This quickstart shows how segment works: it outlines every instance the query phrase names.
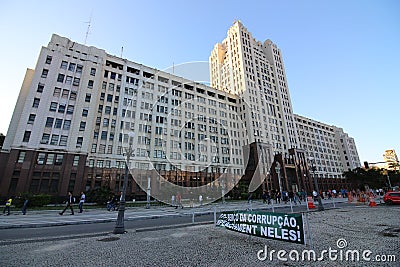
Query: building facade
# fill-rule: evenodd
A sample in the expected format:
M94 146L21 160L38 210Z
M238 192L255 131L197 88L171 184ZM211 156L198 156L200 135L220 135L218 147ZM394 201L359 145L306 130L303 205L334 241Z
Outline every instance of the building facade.
M170 185L165 194L173 194L177 189L174 184L188 189L186 193L193 194L194 187L215 192L215 199L230 191L240 179L245 178L252 192L262 185L266 190L278 189L278 184L286 190L312 190L308 157L314 157L317 165L317 174L332 178L340 178L343 171L360 164L354 141L339 128L314 121L294 114L280 49L270 39L263 43L256 41L240 22L236 22L228 31L228 37L215 46L210 57L211 87L122 58L107 54L104 50L76 43L64 37L53 35L48 45L42 48L35 69L27 70L0 156L1 196L14 195L24 192L65 195L68 190L76 194L105 186L116 192L121 191L125 168L125 151L132 144L134 148L134 158L128 163L133 177L128 184L128 195L138 199L144 197L147 184L154 190L162 190ZM282 166L281 176L274 172L277 162Z

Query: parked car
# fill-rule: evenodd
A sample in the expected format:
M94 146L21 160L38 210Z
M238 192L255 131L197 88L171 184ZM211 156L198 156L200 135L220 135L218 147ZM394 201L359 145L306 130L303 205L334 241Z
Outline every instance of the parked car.
M387 192L384 196L384 198L383 199L386 204L400 204L400 192Z

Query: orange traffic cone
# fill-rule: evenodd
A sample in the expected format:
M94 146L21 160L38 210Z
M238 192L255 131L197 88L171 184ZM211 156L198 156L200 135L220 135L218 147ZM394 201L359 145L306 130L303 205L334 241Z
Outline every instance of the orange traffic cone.
M317 207L315 205L312 197L307 197L308 207L309 209L313 209Z
M369 199L369 206L372 207L377 206L376 201L375 203L375 199L372 195Z

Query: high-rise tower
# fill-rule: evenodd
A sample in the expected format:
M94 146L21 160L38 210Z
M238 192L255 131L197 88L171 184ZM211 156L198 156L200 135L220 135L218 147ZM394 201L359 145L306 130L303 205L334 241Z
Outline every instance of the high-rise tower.
M298 144L298 139L294 121L292 107L281 51L270 39L262 43L256 40L240 21L236 21L228 31L227 36L222 42L215 45L210 57L210 74L211 86L237 95L241 97L241 104L239 108L242 118L245 123L245 144L256 142L269 143L274 153L286 154L290 148L296 148Z

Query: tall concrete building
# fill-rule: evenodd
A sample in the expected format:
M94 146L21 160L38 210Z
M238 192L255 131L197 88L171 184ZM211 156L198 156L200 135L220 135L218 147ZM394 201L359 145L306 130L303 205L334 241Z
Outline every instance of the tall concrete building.
M48 46L42 48L35 70L28 70L19 96L2 151L3 177L1 184L1 194L15 194L19 192L51 193L64 195L68 190L77 193L81 190L89 190L103 186L109 186L116 192L121 191L125 164L124 150L131 141L134 145L135 156L131 163L130 169L138 170L134 178L142 187L137 186L131 179L128 187L129 195L143 196L149 175L154 182L156 175L150 171L156 170L166 176L168 180L186 187L214 183L216 175L223 172L239 178L244 168L241 137L242 127L237 114L237 96L199 83L107 54L104 50L79 44L54 34ZM129 137L131 132L135 133L135 137Z
M360 166L360 162L354 141L338 127L328 125L294 114L291 101L281 50L270 39L262 43L256 40L240 21L236 21L230 28L225 39L215 45L209 58L211 86L230 93L235 94L239 97L239 111L245 127L243 141L247 144L266 144L267 149L274 155L273 164L269 161L265 162L263 169L268 168L267 177L273 172L277 162L284 166L282 179L279 186L289 190L310 189L310 175L309 165L315 165L316 171L312 174L320 178L342 178L343 171ZM276 183L267 178L268 188L276 188ZM325 179L320 179L320 183L326 183ZM272 172L269 168L272 164Z
M262 43L253 38L251 34L240 21L236 21L228 31L227 37L220 43L216 44L209 59L210 65L210 79L211 86L239 96L241 100L239 107L240 113L245 123L245 133L244 142L248 144L254 142L262 142L271 144L274 152L287 155L289 148L298 148L298 138L295 125L291 101L281 51L270 39Z
M263 43L256 41L240 22L236 22L229 30L226 38L212 50L210 58L211 87L122 58L107 54L104 50L74 42L64 37L53 35L48 45L42 48L35 69L28 69L26 73L0 156L0 195L5 196L26 192L65 195L68 190L77 193L105 186L116 192L121 190L124 173L126 148L133 144L135 151L129 167L135 180L129 179L127 194L137 199L145 197L145 188L149 184L153 190L165 191L168 196L183 188L188 197L193 197L196 187L218 198L228 192L242 178L248 185L248 190L253 191L262 185L265 190L312 190L312 185L309 167L309 157L314 157L318 166L316 174L328 178L341 178L341 172L359 164L354 141L339 128L314 121L294 114L280 49L270 39ZM305 138L310 132L313 137Z
M317 121L295 114L295 120L301 148L305 151L306 157L310 160L309 164L315 164L316 169L315 173L318 177L335 178L341 178L344 171L351 170L361 166L354 139L350 137L340 128Z

